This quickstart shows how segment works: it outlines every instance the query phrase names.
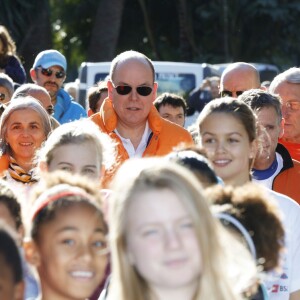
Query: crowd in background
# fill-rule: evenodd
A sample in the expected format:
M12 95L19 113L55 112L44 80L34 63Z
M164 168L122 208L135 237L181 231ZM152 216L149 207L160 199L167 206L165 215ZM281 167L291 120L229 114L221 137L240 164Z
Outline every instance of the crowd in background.
M4 27L0 26L0 237L0 299L30 300L35 299L166 300L173 299L202 300L243 299L300 300L300 184L300 68L292 68L279 74L269 83L261 83L258 70L250 63L236 62L229 65L219 77L210 77L192 91L187 99L172 93L157 94L158 86L152 61L142 53L133 50L122 52L113 59L107 80L99 82L88 90L86 109L76 102L76 89L71 85L65 85L67 62L63 54L53 48L38 53L30 71L30 83L17 56L13 41Z

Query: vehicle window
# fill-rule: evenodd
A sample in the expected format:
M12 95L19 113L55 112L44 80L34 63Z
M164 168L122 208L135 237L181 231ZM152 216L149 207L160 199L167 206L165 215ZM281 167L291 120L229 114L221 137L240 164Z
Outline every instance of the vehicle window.
M194 74L172 73L156 73L156 79L158 83L158 94L165 93L163 92L168 92L178 94L184 97L193 89L195 88L196 83L196 79Z
M98 73L96 74L95 75L94 80L94 84L99 83L97 82L102 81L106 79L106 77L110 74L108 73Z

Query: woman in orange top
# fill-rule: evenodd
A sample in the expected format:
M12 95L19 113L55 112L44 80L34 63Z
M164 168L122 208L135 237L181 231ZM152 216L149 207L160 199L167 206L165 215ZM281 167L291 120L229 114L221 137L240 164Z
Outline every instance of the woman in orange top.
M0 148L1 152L0 161L0 171L6 180L14 182L19 182L25 184L30 184L37 181L34 170L35 165L33 160L37 149L40 148L43 142L51 131L51 125L49 116L46 111L37 100L31 97L24 97L23 99L19 99L16 101L12 101L2 114L0 121Z

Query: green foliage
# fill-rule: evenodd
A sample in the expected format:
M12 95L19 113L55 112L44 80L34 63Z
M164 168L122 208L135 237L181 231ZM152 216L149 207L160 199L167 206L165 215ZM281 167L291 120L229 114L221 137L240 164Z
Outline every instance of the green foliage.
M65 1L57 0L50 0L51 10L51 18L54 36L54 47L64 53L68 61L68 72L70 75L70 80L76 77L77 70L81 63L86 60L87 52L96 10L99 1L95 0L63 0Z
M192 33L197 51L193 51L191 61L196 62L218 63L228 61L241 61L274 63L284 68L300 64L300 37L298 33L300 5L298 0L186 0L185 4L188 8L188 18L192 26ZM51 17L54 47L63 52L67 57L69 64L69 71L75 75L81 62L86 60L96 13L101 0L0 0L0 17L1 23L7 26L17 43L20 44L29 27L30 22L42 7L50 9ZM155 47L149 42L140 0L126 0L123 12L122 24L117 47L115 50L116 54L124 50L133 49L143 52L153 59L182 61L185 56L182 52L182 26L179 22L178 0L143 0L149 18L149 28L154 38ZM106 27L100 29L105 31Z
M47 4L48 0L0 0L0 16L1 24L7 27L12 35L17 44L20 43L31 19L38 11L39 7Z

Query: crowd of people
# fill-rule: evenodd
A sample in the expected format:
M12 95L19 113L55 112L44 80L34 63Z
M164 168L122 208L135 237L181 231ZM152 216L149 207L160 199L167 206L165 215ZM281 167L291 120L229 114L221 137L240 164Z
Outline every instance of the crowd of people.
M83 108L64 87L67 69L67 61L63 54L53 49L42 51L36 57L30 72L32 83L27 82L12 39L6 29L0 26L0 286L0 299L24 300L129 300L223 300L300 300L300 185L297 184L300 178L300 68L291 68L276 76L268 87L261 84L258 70L251 64L243 62L231 63L219 77L208 78L185 99L181 96L169 93L157 95L158 86L152 61L142 53L131 50L120 53L112 61L109 77L89 89L87 97L88 108ZM187 126L186 121L191 112L197 112L197 119Z

